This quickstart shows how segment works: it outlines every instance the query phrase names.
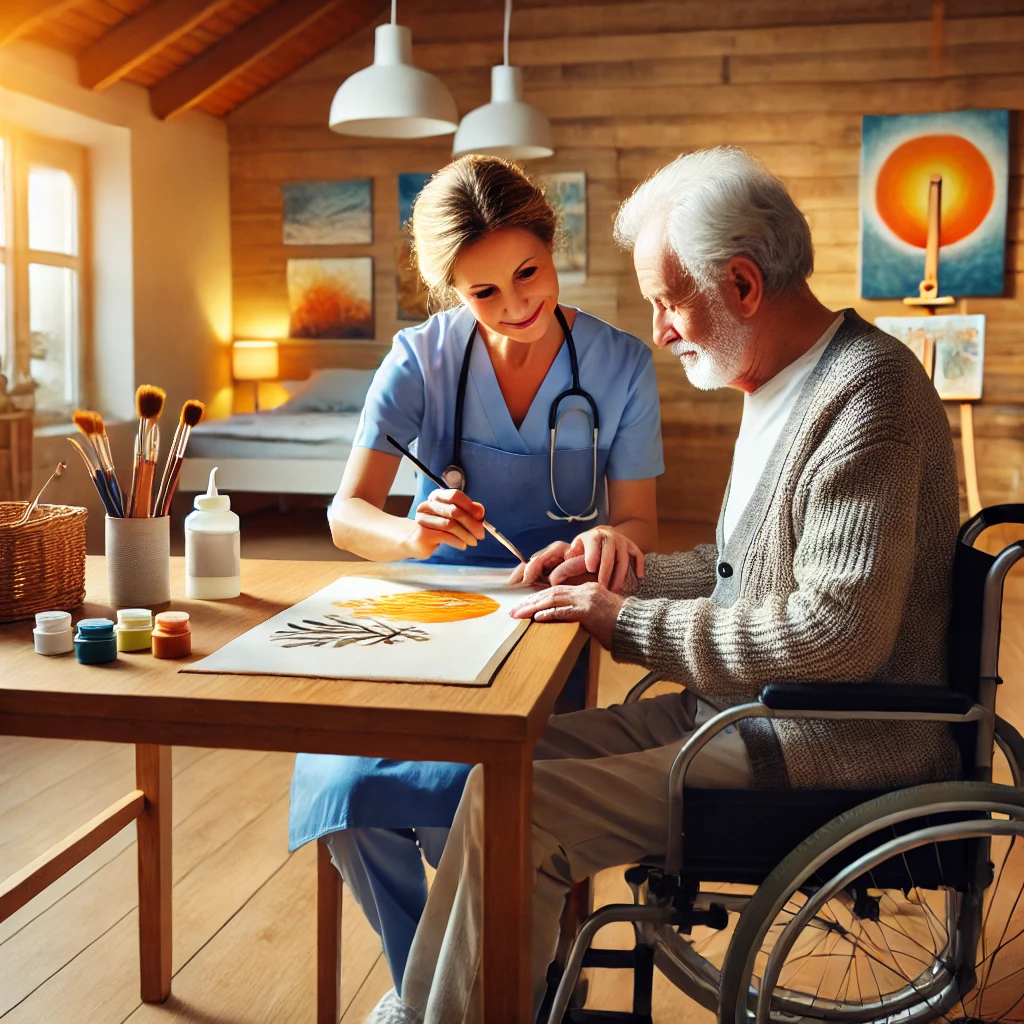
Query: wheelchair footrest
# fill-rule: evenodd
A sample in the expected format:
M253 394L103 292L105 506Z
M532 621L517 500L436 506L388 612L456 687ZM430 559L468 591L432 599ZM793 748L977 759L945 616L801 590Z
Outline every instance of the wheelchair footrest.
M615 969L633 969L637 964L636 950L598 949L591 948L585 953L582 968Z

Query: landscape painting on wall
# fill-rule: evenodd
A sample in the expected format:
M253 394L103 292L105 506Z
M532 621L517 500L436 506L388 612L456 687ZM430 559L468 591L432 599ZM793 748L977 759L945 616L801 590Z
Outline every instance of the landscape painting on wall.
M329 259L293 259L287 261L287 280L290 318L289 335L293 338L322 339L372 339L374 334L373 301L373 259L368 257Z
M584 284L587 278L587 200L585 171L556 173L542 176L549 199L562 216L562 232L553 256L561 285Z
M412 254L408 223L412 215L413 203L432 174L416 172L398 174L399 226L400 236L396 246L396 315L399 320L421 322L429 316L427 289L421 279Z
M939 315L941 316L878 317L875 321L876 326L906 344L929 370L928 362L933 364L933 381L941 399L949 401L973 401L982 398L986 317L982 315Z
M357 244L368 244L372 242L372 179L367 178L339 181L316 181L282 184L283 222L283 243L290 245Z
M1004 288L1009 152L1009 115L1007 110L968 110L934 114L863 117L860 186L861 260L861 296L867 300L917 296L924 269L930 183L933 176L942 177L939 276L939 294L957 297L1003 295Z

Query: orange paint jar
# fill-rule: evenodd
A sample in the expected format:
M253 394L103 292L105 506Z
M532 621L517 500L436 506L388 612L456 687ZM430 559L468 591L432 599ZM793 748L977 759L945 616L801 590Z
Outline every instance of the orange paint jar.
M170 611L157 614L152 634L152 654L154 658L168 659L184 657L192 653L192 637L188 612Z

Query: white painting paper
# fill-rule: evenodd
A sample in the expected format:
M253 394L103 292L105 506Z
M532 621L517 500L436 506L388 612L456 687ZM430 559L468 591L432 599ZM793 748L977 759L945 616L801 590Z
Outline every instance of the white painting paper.
M528 588L504 586L509 571L431 566L368 566L362 575L347 575L246 632L210 656L182 670L188 672L319 677L345 679L486 685L529 623L508 617L511 608L522 601Z

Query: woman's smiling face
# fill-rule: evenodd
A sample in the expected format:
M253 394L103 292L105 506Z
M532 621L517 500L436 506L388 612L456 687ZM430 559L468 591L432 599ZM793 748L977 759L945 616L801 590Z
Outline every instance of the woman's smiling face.
M453 281L454 286L479 323L492 332L518 342L529 343L542 339L551 330L560 287L550 248L530 231L518 228L504 228L493 232L461 251L454 266Z

